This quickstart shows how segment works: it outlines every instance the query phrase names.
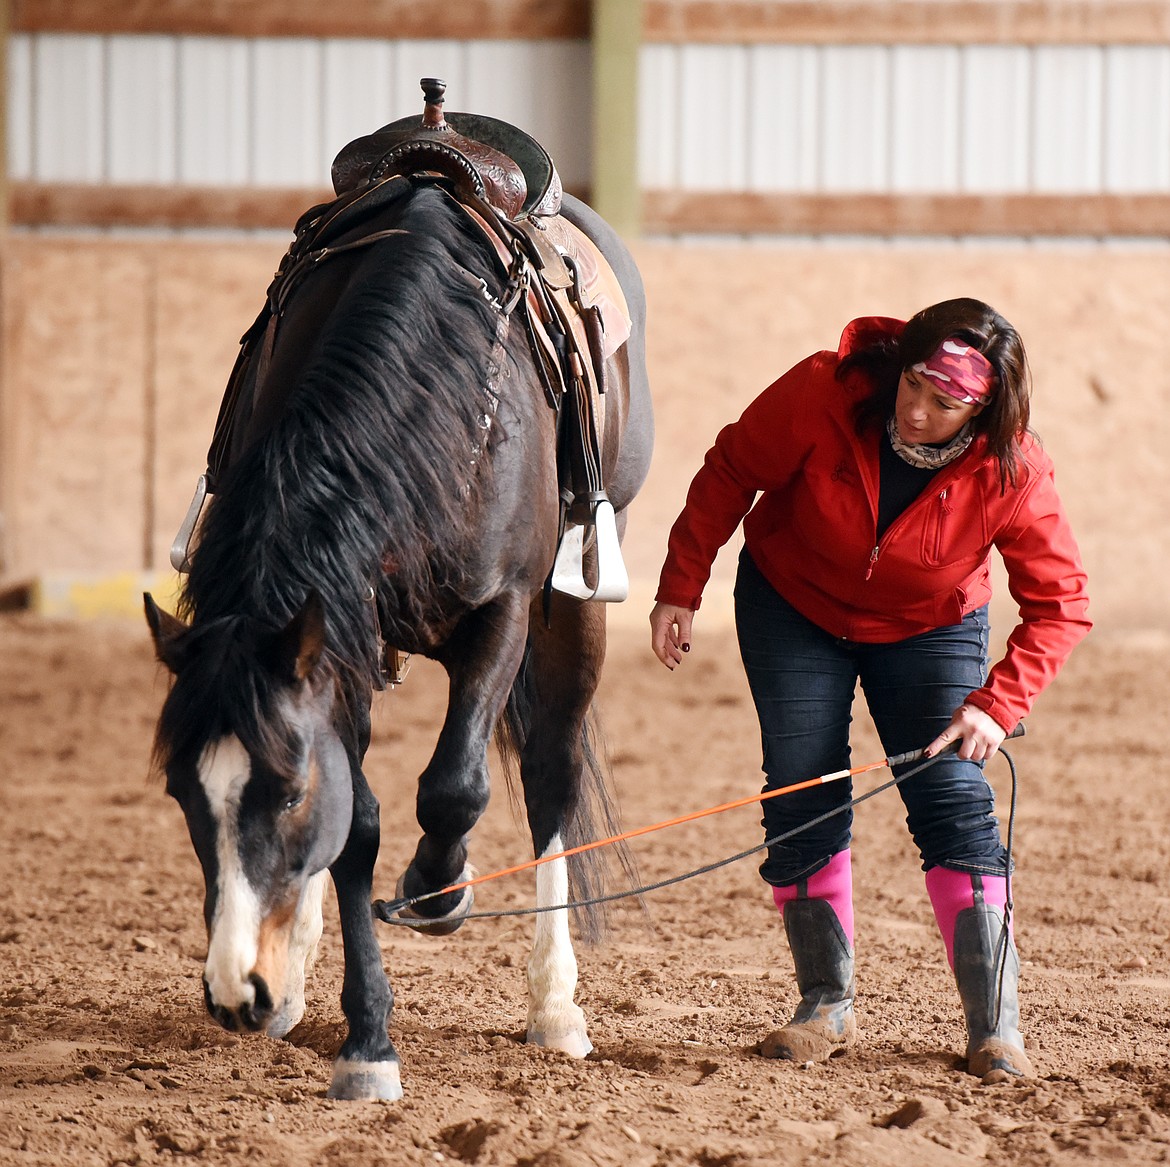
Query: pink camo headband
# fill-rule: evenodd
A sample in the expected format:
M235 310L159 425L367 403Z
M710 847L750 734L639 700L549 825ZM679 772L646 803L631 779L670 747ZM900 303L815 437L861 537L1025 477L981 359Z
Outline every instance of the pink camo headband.
M913 370L931 378L939 389L962 402L984 405L990 400L996 383L996 375L993 367L983 354L959 340L951 338L944 341L930 358L912 366Z

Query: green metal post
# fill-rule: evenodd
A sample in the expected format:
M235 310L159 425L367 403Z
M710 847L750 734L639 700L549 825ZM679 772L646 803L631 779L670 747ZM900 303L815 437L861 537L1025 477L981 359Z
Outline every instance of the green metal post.
M8 57L10 18L10 0L0 0L0 233L6 233L9 225L9 191L7 153Z
M628 238L637 237L641 228L641 193L639 188L637 163L638 89L638 67L642 20L642 0L592 0L592 41L593 157L591 191L592 206L620 233Z
M9 543L6 524L9 487L5 465L10 459L3 457L10 439L5 426L5 398L7 365L5 316L7 307L3 300L7 284L7 273L4 269L8 257L9 203L9 189L7 155L8 75L7 60L8 56L10 19L9 0L0 0L0 581L6 575L9 565Z

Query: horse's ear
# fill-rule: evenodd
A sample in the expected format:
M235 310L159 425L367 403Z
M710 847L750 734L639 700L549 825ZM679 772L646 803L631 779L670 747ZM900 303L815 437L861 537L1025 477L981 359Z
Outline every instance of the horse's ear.
M150 593L143 594L146 619L151 630L158 659L174 673L177 673L186 655L180 649L181 639L188 630L188 626L174 616L159 608Z
M324 606L320 596L316 591L311 591L300 610L281 634L278 647L278 666L287 678L296 681L304 681L310 676L320 660L325 648L325 617Z

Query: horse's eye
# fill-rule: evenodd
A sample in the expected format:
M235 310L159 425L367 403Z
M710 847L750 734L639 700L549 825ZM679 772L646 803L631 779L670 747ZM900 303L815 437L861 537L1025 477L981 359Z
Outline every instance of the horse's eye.
M308 791L301 789L286 795L282 802L282 811L287 812L294 810L304 802Z

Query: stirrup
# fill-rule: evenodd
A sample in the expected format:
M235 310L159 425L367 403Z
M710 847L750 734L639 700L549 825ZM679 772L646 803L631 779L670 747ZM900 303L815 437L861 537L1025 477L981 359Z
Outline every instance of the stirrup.
M583 524L568 521L554 561L551 583L554 590L586 601L623 602L629 595L629 580L622 556L616 525L616 516L611 503L605 498L596 504L591 521ZM586 538L591 529L595 537L597 564L597 584L592 588L584 579L583 560Z
M190 542L208 494L208 478L206 474L200 474L190 506L172 544L169 555L170 563L176 572L185 573L189 571L190 563L188 553Z

